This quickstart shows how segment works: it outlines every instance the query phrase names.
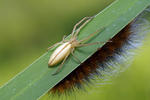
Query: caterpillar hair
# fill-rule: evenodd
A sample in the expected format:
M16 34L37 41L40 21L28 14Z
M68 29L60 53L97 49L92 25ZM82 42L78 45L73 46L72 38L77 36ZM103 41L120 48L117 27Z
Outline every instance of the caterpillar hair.
M131 22L126 26L115 36L110 40L113 42L107 42L104 46L100 48L89 58L77 68L67 76L49 91L49 93L55 95L55 94L60 95L70 93L76 90L80 90L80 89L84 88L84 86L89 84L90 83L91 83L95 76L98 76L100 78L104 78L105 75L112 75L114 72L115 74L121 71L120 68L124 69L125 68L121 67L124 62L129 61L126 59L132 59L129 57L132 57L133 53L132 54L133 49L134 49L140 46L145 35L150 29L150 23L145 16L146 16L150 15L150 7L145 10Z

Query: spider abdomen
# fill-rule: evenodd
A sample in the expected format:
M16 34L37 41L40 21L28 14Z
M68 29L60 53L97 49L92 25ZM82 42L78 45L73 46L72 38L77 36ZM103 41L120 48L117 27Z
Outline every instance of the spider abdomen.
M65 42L67 43L64 43L57 48L56 49L52 54L50 57L48 64L48 66L53 66L61 62L66 56L70 54L71 50L71 44L69 42Z

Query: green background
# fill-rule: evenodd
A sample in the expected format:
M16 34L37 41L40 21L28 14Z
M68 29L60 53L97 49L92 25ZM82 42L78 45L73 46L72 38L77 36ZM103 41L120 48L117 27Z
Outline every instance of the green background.
M60 41L63 35L70 33L75 23L85 16L91 16L97 13L111 3L114 0L53 0L44 0L40 1L36 0L26 0L22 1L18 0L0 0L0 84L1 86L23 69L30 64L45 52L47 47L48 47L54 43ZM122 100L150 100L150 70L149 66L150 62L150 53L149 55L150 47L150 35L148 35L142 47L136 51L136 55L134 60L130 67L124 72L119 74L119 76L112 79L112 81L106 82L106 84L90 87L86 93L78 93L76 97L77 100L84 100L82 99L91 100ZM46 100L48 99L47 95L42 98L42 100ZM75 98L74 94L71 98Z

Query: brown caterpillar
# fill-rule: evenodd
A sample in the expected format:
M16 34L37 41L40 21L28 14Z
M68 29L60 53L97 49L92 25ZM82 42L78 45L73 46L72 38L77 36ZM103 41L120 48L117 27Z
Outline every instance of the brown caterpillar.
M147 30L150 26L149 21L145 19L145 16L150 15L149 10L149 8L147 8L147 9L131 22L126 26L115 36L110 40L113 42L109 42L105 44L102 48L100 48L88 59L77 68L61 81L54 87L49 91L49 93L54 94L60 94L58 95L64 94L71 91L71 92L77 89L79 89L83 88L85 84L87 84L91 82L93 76L98 75L99 77L103 77L103 71L106 71L106 69L110 69L111 71L110 64L112 67L116 66L115 63L120 63L120 61L119 57L129 56L125 54L129 51L129 50L134 49L139 45L136 44L141 44L141 39L143 39L142 36L143 38L146 32L147 34ZM141 27L144 25L148 26L149 27L144 27L144 29ZM111 63L113 62L114 64ZM142 35L141 33L142 31Z

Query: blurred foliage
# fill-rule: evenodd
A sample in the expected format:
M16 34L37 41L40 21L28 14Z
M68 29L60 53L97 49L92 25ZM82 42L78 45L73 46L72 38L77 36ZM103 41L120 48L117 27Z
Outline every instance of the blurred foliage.
M62 36L71 32L72 28L76 22L85 16L91 16L95 14L111 3L114 0L60 0L41 0L43 1L35 0L26 0L22 1L18 0L0 0L0 70L0 85L2 85L32 62L46 51L46 48L50 45L56 42L61 40ZM82 95L77 95L77 100L84 100L82 99L91 100L91 99L98 100L100 99L105 100L127 100L125 99L132 100L149 100L150 98L149 93L150 95L150 77L149 79L150 73L150 69L149 65L150 53L149 55L150 47L150 41L148 40L150 37L148 35L147 40L137 54L138 54L130 68L126 72L121 73L119 77L115 78L111 84L104 85L95 89L91 88L87 96L87 93L83 93ZM43 100L47 99L47 96L45 96L41 99Z
M32 63L32 62L46 51L47 47L48 47L52 44L61 40L62 36L70 33L75 23L82 18L86 16L91 16L95 14L109 4L112 0L108 1L93 0L93 1L89 0L85 0L79 1L81 0L71 1L65 0L61 1L53 0L47 0L39 1L31 0L21 1L17 0L13 1L7 1L1 0L0 3L0 10L1 14L0 19L0 67L2 72L0 74L0 79L1 79L0 83L1 85L6 82L12 77L15 75L28 65ZM2 76L6 76L5 78Z

